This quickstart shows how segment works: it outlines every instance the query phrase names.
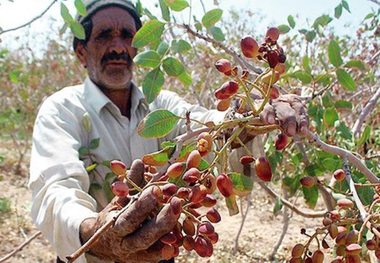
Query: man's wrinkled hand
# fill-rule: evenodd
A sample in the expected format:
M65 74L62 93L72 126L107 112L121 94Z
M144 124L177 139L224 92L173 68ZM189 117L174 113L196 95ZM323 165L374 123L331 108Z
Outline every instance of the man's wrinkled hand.
M293 136L297 134L301 135L305 132L308 127L309 123L306 107L300 97L294 94L285 94L287 95L282 95L278 98L273 100L265 106L263 110L260 114L260 117L263 122L269 124L278 124L282 130L285 135L289 136Z

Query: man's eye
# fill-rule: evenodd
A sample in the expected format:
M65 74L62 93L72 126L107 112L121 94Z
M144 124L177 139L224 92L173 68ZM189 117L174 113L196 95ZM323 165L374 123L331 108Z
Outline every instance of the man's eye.
M96 38L96 40L105 40L109 39L111 35L107 33L101 33L103 34L99 34Z

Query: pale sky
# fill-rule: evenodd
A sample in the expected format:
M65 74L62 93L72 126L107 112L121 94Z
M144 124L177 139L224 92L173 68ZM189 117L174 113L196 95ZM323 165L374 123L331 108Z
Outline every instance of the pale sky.
M287 16L292 15L296 18L297 28L308 27L319 15L328 14L333 17L334 13L334 9L340 2L340 0L219 0L222 9L226 11L232 7L236 10L249 9L254 12L259 12L267 18L262 23L264 31L264 27L282 24L287 24ZM8 0L0 0L0 27L6 29L18 26L26 22L40 14L53 0L13 0L13 3ZM21 35L25 38L25 34L30 34L44 32L52 22L51 18L55 19L57 25L63 24L60 14L60 4L56 3L50 11L41 19L33 23L30 27L23 31L17 31L14 33L7 33L0 35L1 42L0 46L15 47L19 41L15 41L16 37ZM377 5L368 0L347 0L351 10L351 15L344 10L342 16L339 20L334 22L337 32L347 32L343 25L351 25L352 33L365 16L373 9L378 9ZM194 5L193 13L197 13L200 19L203 13L199 0L191 0ZM141 0L143 4L151 10L156 10L155 14L159 15L159 9L154 9L154 3L159 2L155 0ZM207 10L214 8L213 4L214 0L203 0ZM70 7L72 14L74 14L73 4L74 0L63 1ZM29 35L29 42L34 41L38 44L39 39L35 40Z

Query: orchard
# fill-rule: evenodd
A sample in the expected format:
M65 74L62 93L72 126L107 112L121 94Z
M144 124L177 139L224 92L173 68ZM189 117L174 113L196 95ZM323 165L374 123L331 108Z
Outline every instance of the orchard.
M273 210L273 217L283 216L282 234L273 237L273 253L249 258L253 262L377 262L380 258L380 92L379 73L380 2L372 1L377 8L366 15L354 35L336 35L330 27L344 15L351 15L349 1L338 1L331 13L319 16L306 28L298 27L296 18L291 15L281 25L268 25L263 32L255 30L248 12L228 17L226 11L216 6L198 17L192 14L192 2L184 0L161 0L157 3L160 13L154 14L138 0L136 5L144 23L133 39L132 45L140 50L134 59L136 83L141 85L147 103L152 103L163 88L173 90L193 103L225 113L224 121L203 123L193 118L191 111L182 117L163 109L150 112L138 126L136 132L144 138L161 140L161 150L141 156L129 166L119 160L93 160L92 153L102 141L97 138L89 138L88 144L80 146L78 154L85 164L90 178L95 177L99 167L110 170L103 184L92 183L89 191L104 190L110 200L115 197L131 199L128 205L120 206L116 217L101 228L76 252L67 256L68 262L73 262L96 242L104 232L112 228L118 216L136 201L144 191L153 190L161 206L169 205L179 218L174 230L160 238L162 258L177 258L178 262L186 262L190 258L204 262L224 262L219 249L223 228L217 228L230 216L240 227L234 242L235 248L232 254L252 252L248 244L239 248L239 237L245 226L248 213L255 217L256 211L248 211L254 199L265 197L267 209ZM0 153L0 182L3 187L15 177L25 184L27 178L26 161L30 147L30 138L36 111L43 98L59 88L80 80L84 75L73 56L66 55L70 52L52 38L42 57L21 60L25 48L16 51L0 50L0 76L3 81L0 108L1 149L10 149ZM282 102L295 95L299 96L298 104L307 106L308 120L299 120L305 125L299 128L297 135L289 134L275 119L270 124L263 122L262 113L266 106ZM85 38L83 29L73 18L65 4L61 2L61 13L67 32L62 41L71 42L70 32L80 39ZM277 254L291 224L293 214L304 218L305 225L297 225L298 233L292 236L294 242ZM0 200L0 220L12 220L11 197L3 196ZM186 132L172 140L165 139L181 123L185 123ZM0 262L17 258L18 245L14 244L14 252L0 250L4 256ZM93 123L84 115L82 126L90 135ZM84 13L82 0L74 2L78 13ZM317 224L307 224L308 220L316 220ZM179 22L178 17L190 17ZM44 75L49 70L49 76Z

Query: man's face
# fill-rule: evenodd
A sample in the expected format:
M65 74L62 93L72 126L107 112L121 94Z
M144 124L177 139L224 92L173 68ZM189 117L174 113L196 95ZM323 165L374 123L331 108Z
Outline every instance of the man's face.
M124 9L117 7L109 7L95 13L91 19L93 24L91 35L86 45L79 44L76 50L76 52L82 64L86 66L91 80L101 87L108 89L121 89L128 88L132 77L133 59L136 54L136 49L131 46L132 40L136 32L136 27L133 17Z

